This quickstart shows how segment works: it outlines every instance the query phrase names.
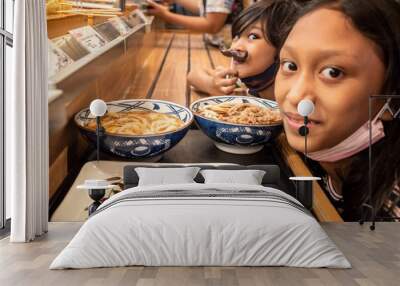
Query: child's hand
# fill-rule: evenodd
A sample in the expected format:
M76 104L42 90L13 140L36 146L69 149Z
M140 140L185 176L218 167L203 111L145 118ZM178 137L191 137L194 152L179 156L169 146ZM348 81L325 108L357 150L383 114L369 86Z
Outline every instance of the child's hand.
M148 4L149 4L147 9L146 14L156 16L164 19L169 12L169 7L162 4L159 4L154 1L150 0L146 0Z
M236 87L236 83L238 79L238 72L231 68L217 67L212 75L215 88L221 92L222 94L229 95L233 93Z

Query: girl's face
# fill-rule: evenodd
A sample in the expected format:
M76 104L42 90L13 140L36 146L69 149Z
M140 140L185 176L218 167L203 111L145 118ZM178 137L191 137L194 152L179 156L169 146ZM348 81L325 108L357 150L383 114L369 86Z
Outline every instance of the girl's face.
M335 146L353 133L369 119L368 105L369 95L379 94L382 89L384 82L385 67L378 46L355 29L349 19L341 12L325 8L321 8L304 16L296 23L288 37L280 53L280 67L275 82L275 93L276 99L282 111L284 126L289 144L298 151L304 151L304 138L298 134L299 127L303 125L303 119L297 112L297 106L300 100L307 98L314 102L315 110L308 118L311 120L307 146L310 152L321 150ZM375 115L382 104L374 102L372 111Z
M270 43L266 41L263 35L260 22L256 22L256 23L250 26L239 36L234 38L231 47L231 49L248 52L248 57L244 63L240 63L235 61L233 62L236 69L240 78L243 78L256 75L266 70L269 66L273 64L276 53L276 49Z

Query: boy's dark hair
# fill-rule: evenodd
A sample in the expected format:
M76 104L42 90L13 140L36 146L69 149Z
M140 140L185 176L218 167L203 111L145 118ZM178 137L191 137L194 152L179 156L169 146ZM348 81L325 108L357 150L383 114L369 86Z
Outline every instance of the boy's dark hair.
M380 93L384 95L394 95L391 105L391 109L397 111L400 107L400 7L399 0L312 0L298 12L297 19L320 8L332 9L342 12L359 32L374 42L382 51L384 64L386 68L384 85ZM393 189L395 183L400 184L400 123L398 118L391 121L384 121L385 137L372 146L373 163L372 168L372 203L376 209L380 209L385 203ZM362 204L368 201L368 173L369 169L368 160L368 148L354 157L349 173L344 180L342 189L345 208L344 216L345 220L356 220L360 219Z
M265 40L269 42L278 49L281 47L287 34L290 30L294 18L299 8L301 3L307 1L281 0L262 0L253 4L239 14L232 25L232 39L240 35L248 28L256 22L260 21Z

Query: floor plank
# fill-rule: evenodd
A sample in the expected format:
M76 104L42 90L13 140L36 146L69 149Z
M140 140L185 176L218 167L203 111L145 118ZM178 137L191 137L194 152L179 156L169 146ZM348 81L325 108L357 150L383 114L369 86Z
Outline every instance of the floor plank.
M0 240L0 285L4 286L13 285L68 285L128 285L145 286L152 285L163 286L197 285L201 286L212 285L244 286L281 285L377 285L391 286L398 285L398 273L400 273L400 223L378 223L375 232L369 231L368 224L361 226L357 223L325 223L321 224L330 237L344 253L352 264L353 269L315 269L280 267L146 267L142 266L77 270L48 270L50 263L79 229L83 223L50 223L49 230L47 234L28 244L9 243L7 238Z

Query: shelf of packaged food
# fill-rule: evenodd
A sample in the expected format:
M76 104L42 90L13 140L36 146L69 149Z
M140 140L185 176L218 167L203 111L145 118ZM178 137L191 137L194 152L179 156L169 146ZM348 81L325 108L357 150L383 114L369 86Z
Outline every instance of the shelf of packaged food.
M72 5L67 5L67 3L47 3L47 5L51 4L53 6L52 8L48 6L46 10L47 16L48 37L51 39L61 36L65 34L70 30L80 27L84 25L88 25L92 26L103 22L108 20L109 17L116 16L125 16L138 8L136 4L126 4L124 11L119 11L119 9L110 9L101 10L101 13L97 14L91 9L81 10L73 9ZM50 2L62 2L64 1L53 0ZM108 10L110 11L109 16L105 12Z
M115 46L123 41L134 33L143 28L146 24L140 24L134 27L130 33L124 36L121 36L108 43L97 51L93 52L69 65L48 79L54 84L58 84L57 83L63 80L81 68L106 52Z
M74 62L58 72L54 75L49 78L49 93L48 102L50 103L62 94L56 87L58 83L64 80L74 73L81 69L83 67L114 47L120 43L124 43L124 47L126 47L126 40L141 29L145 29L146 32L149 32L154 19L154 17L148 17L147 22L143 24L139 24L131 29L131 31L124 35L122 35L108 43L95 52L90 53L86 56Z

